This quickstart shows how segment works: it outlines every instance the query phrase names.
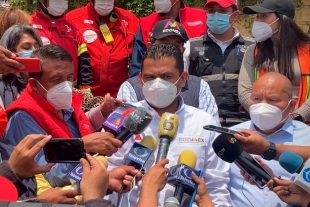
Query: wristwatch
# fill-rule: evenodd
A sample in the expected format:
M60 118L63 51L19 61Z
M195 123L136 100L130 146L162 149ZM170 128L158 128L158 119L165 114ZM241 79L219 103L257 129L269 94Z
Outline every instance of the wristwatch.
M266 160L271 160L275 158L276 156L276 151L277 153L275 143L271 142L269 142L270 144L269 150L268 148L263 154L262 157Z

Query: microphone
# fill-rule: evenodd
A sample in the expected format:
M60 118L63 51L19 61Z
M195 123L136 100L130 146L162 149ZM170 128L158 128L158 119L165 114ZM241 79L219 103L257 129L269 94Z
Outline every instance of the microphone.
M67 176L67 177L73 185L72 186L70 189L77 189L79 188L79 184L82 178L83 170L83 169L81 165L82 164L78 164ZM95 157L96 160L101 161L103 162L107 169L108 165L108 161L105 156L99 155Z
M164 204L164 207L179 207L180 205L179 201L174 197L171 197L167 199L166 200Z
M300 156L294 153L289 151L285 151L280 155L279 160L280 165L287 171L291 173L300 173L294 178L294 183L305 190L310 193L310 159L308 159L304 164L303 162L303 158Z
M137 169L141 169L145 164L151 155L153 151L155 151L157 147L158 143L156 139L152 136L148 135L147 137L146 135L140 143L135 142L134 144L128 153L125 157L125 165L127 165L135 167Z
M160 139L159 147L156 159L156 163L166 158L167 156L171 141L174 139L177 133L179 122L178 116L174 114L168 113L164 113L161 117L158 128L158 135Z
M121 140L124 144L130 137L130 136L139 134L143 132L149 125L153 119L153 115L152 114L142 107L137 107L130 113L125 118L123 123L123 127L119 134L115 138Z
M201 177L202 175L202 171L199 171L194 169L196 165L197 158L196 153L190 150L186 150L182 151L179 157L177 162L178 164L177 165L170 168L168 175L168 182L170 185L175 186L174 196L175 199L170 198L172 199L166 200L168 206L175 206L176 204L180 205L180 204L182 200L184 192L185 193L192 196L196 188L196 183L193 181L191 175L193 171L197 176ZM176 203L175 198L178 202L179 203Z
M125 111L125 112L121 114L117 112L112 112L106 120L107 121L103 122L102 126L106 132L109 132L115 136L117 136L123 130L124 130L123 124L124 124L125 117L129 114L135 109L131 108L130 108Z
M304 166L304 162L302 157L290 151L284 151L279 157L278 161L281 166L287 171L292 174L296 173L300 173L302 170Z
M212 144L213 149L217 156L226 162L233 163L231 162L236 162L237 166L241 165L244 169L246 171L250 174L252 174L256 175L259 179L261 181L263 180L268 181L272 179L272 177L256 162L251 155L244 151L243 150L241 146L238 142L237 139L226 134L220 134L214 141ZM276 187L278 183L274 182L274 187Z

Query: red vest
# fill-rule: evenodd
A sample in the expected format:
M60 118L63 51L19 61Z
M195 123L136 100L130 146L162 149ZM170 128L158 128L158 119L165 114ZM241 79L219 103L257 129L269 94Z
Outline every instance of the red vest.
M83 39L76 28L73 23L65 19L65 17L62 17L56 20L54 24L44 15L39 11L41 10L36 10L36 13L32 15L32 20L31 25L34 27L41 38L44 45L49 44L55 44L60 46L67 50L68 53L72 56L74 64L74 80L76 80L78 71L78 55L84 53L82 52L87 52L87 49Z
M72 11L67 14L67 18L73 22L82 34L87 45L87 48L91 58L93 83L92 90L93 95L98 96L105 96L105 94L109 93L115 98L120 86L124 81L128 79L130 57L131 57L133 49L133 43L139 24L138 18L130 12L120 8L115 7L114 11L119 16L117 22L108 22L107 24L114 39L114 43L106 44L99 27L98 22L99 17L97 13L90 3L84 7L79 8Z
M74 138L70 131L65 121L59 118L54 106L43 98L37 94L37 92L33 90L29 84L28 84L25 90L21 93L20 97L9 106L6 111L9 117L11 113L17 110L22 110L26 112L31 115L31 116L46 133L50 135L54 138ZM92 127L88 119L85 114L81 109L82 101L82 94L73 94L72 102L72 106L74 110L73 117L77 124L82 137L89 134L93 133Z
M189 38L193 38L201 36L205 34L206 34L207 29L206 22L206 14L204 10L202 9L188 7L184 5L184 6L185 7L180 9L179 14L180 22L185 29L187 34ZM146 45L151 42L150 41L150 35L152 30L158 21L164 20L167 19L167 16L161 16L156 12L155 12L150 15L142 18L140 20L141 33L145 44Z

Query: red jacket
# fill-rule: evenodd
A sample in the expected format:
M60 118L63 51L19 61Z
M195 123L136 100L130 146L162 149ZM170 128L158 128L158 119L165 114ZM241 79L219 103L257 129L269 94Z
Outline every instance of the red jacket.
M120 86L129 76L128 74L129 70L129 63L133 48L133 43L139 24L139 20L135 15L128 11L115 7L114 12L119 16L117 22L108 22L108 26L114 39L114 42L110 44L106 44L99 28L99 17L97 13L90 3L84 7L79 8L68 13L67 18L73 22L80 31L84 38L87 45L87 48L91 58L93 80L92 93L96 96L103 96L108 93L115 97L116 96Z
M77 78L78 70L78 56L83 53L87 52L87 48L82 37L78 31L73 23L67 20L66 20L65 16L60 18L56 20L54 24L43 14L42 14L40 10L36 10L35 14L32 15L32 20L31 24L37 31L42 40L43 45L50 44L54 44L58 45L62 47L68 51L72 57L74 62L74 80L78 79Z
M37 94L37 92L33 90L29 84L28 84L26 88L22 93L19 98L15 101L8 107L6 111L9 117L12 112L18 110L22 110L26 112L32 116L32 117L45 132L55 138L74 138L70 131L65 121L59 118L54 106L43 98ZM73 117L77 124L82 137L89 134L93 133L92 127L88 119L85 114L81 108L82 102L82 94L73 94L72 105L74 110Z
M204 10L202 9L188 7L183 3L184 4L184 8L180 8L179 14L180 22L183 26L184 27L189 38L193 38L201 36L205 34L206 34L207 29L206 22L206 14ZM163 20L167 19L167 15L161 16L156 12L154 12L148 16L141 18L140 21L141 32L145 45L149 45L147 44L150 43L150 35L152 30L155 26L157 22Z

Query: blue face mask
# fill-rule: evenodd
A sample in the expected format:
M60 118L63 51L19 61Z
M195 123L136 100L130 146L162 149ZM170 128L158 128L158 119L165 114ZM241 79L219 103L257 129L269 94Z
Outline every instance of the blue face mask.
M207 26L213 33L218 34L222 34L228 30L231 26L229 22L229 17L231 16L227 14L223 14L221 13L216 12L212 14L207 14Z
M24 50L26 51L22 51L17 53L18 57L21 57L30 58L33 52L33 50Z

